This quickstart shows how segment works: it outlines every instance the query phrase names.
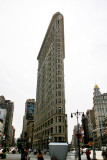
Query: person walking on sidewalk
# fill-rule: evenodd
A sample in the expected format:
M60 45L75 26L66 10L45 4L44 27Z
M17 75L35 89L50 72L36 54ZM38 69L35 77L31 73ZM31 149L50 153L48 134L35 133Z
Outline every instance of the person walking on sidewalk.
M91 160L90 155L91 153L89 149L87 149L86 152L87 160Z
M76 148L75 150L75 160L77 160L78 154L78 150Z
M21 155L21 160L27 160L27 155L25 150L23 149L22 148Z
M38 160L44 160L43 156L40 150L38 150L37 159Z
M102 155L104 160L107 160L107 147L105 151L104 149L102 152Z

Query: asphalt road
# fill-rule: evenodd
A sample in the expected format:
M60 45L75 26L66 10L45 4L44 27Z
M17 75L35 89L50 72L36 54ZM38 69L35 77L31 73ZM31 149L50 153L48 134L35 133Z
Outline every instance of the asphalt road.
M19 154L7 154L6 160L20 160L21 159L21 155ZM67 158L66 160L75 160L74 153L73 155L70 151L70 153L68 153ZM37 160L36 155L31 154L30 157L31 157L30 160ZM44 156L44 160L51 160L50 156L48 155L42 155ZM86 155L85 154L81 156L81 160L86 160Z
M19 154L8 154L7 152L7 155L6 160L21 160L21 155ZM65 160L75 160L75 158L74 153L70 152L68 152L67 159ZM103 157L101 155L101 151L96 151L96 156L97 160L103 160ZM42 155L44 156L44 160L51 160L50 156L48 155L50 154L45 154L47 155ZM36 155L31 154L30 157L31 157L30 160L37 160ZM87 159L85 154L81 155L81 160L86 160ZM91 152L91 154L91 159L93 156Z

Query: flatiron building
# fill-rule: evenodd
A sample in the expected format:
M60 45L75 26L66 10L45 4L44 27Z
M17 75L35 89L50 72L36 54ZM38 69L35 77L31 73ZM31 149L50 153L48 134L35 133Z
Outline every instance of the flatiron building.
M34 139L33 143L34 147L44 148L48 148L49 141L54 142L67 142L67 116L65 113L65 99L64 78L64 60L65 56L64 45L64 19L62 14L58 12L54 14L50 23L44 39L39 53L37 58L38 62L37 86L36 95L36 102L34 116Z

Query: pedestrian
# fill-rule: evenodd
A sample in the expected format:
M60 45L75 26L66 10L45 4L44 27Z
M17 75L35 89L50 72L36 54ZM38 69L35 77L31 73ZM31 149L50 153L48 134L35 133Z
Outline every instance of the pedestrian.
M30 160L30 153L28 156L28 160Z
M105 151L105 156L106 160L107 160L107 147Z
M42 153L41 152L39 148L37 156L37 160L44 160Z
M21 160L27 160L27 155L25 150L23 149L22 148L21 155Z
M75 150L75 158L76 160L78 156L78 152L76 148Z
M46 149L44 149L44 154L46 154Z
M31 148L29 148L29 153L31 153Z
M91 160L90 155L91 153L89 149L87 149L86 152L87 160Z
M104 149L102 152L102 155L104 160L107 160L107 147L105 151Z
M34 155L38 154L37 153L36 149L35 147L33 151Z

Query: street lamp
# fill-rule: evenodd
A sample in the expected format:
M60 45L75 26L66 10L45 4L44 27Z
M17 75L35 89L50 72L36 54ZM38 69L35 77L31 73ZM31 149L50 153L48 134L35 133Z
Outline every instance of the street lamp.
M84 112L78 112L78 109L77 112L73 113L71 113L71 118L73 118L73 114L76 116L77 120L78 131L77 135L78 141L78 146L79 154L78 152L79 160L81 160L80 147L80 140L79 140L81 136L81 133L79 131L79 125L78 121L79 115L84 114Z

